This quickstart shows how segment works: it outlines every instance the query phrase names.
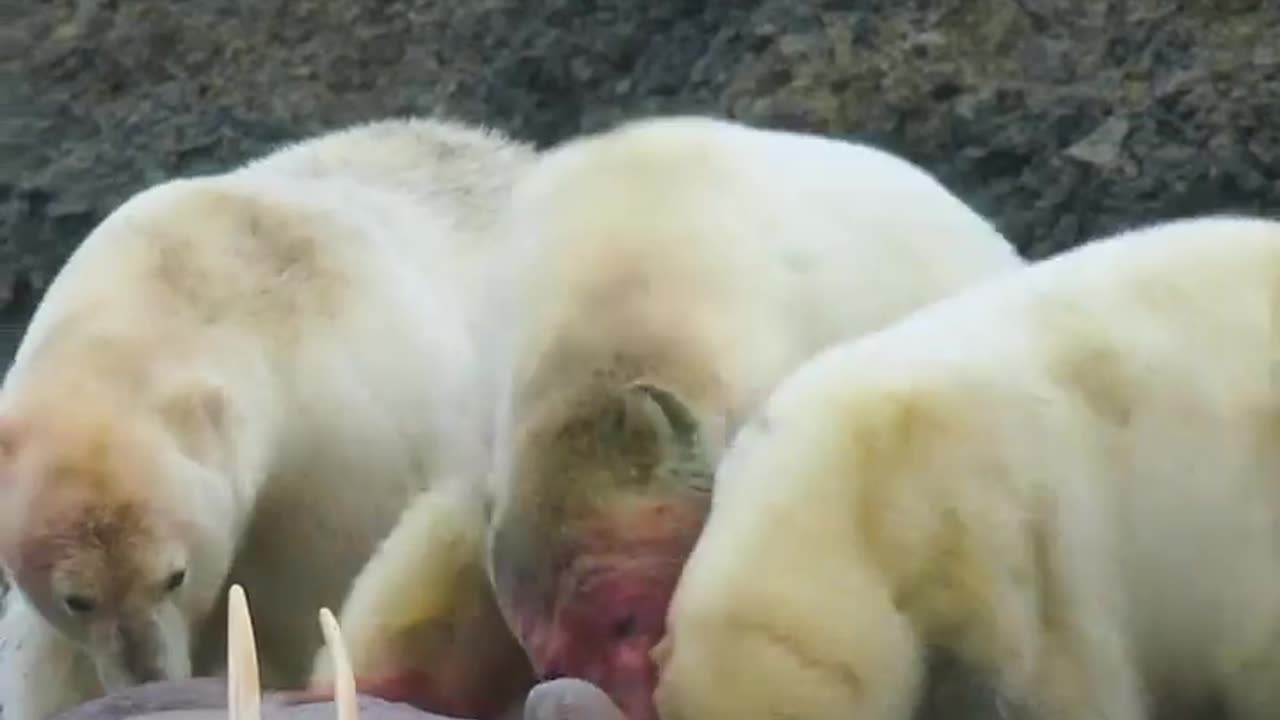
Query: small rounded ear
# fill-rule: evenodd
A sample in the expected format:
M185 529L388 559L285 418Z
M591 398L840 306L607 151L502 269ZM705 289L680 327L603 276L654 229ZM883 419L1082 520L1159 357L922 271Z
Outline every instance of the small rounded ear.
M700 423L688 405L675 394L667 389L646 381L635 381L624 387L623 399L625 410L629 423L641 424L658 435L664 443L673 443L680 446L687 446L696 441L700 428Z
M159 402L159 410L167 425L174 433L184 453L196 460L207 463L214 463L226 449L228 413L228 397L224 386L216 380L202 377L189 379L170 388L161 395Z
M707 458L717 458L723 451L725 445L726 421L722 416L700 416L674 392L652 382L637 380L625 386L623 394L625 413L631 424L643 423L651 432L656 433L661 443L670 450L680 453L695 452Z

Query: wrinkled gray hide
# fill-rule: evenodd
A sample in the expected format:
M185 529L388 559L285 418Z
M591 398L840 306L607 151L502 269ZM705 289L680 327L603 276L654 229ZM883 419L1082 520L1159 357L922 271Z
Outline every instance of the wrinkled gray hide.
M58 715L54 720L227 720L227 692L225 678L197 678L188 680L154 682L133 687L90 701ZM291 693L269 691L264 693L261 703L262 720L336 720L336 710L333 702L298 702ZM367 696L359 696L359 710L362 720L450 720L445 716L430 714L401 703L393 703Z
M199 678L189 680L151 683L134 687L94 700L62 713L53 720L226 720L226 683L222 678ZM562 679L541 684L533 689L523 710L525 720L624 720L621 713L600 690L583 681ZM336 708L332 702L315 702L299 699L299 694L267 691L261 700L262 720L336 720ZM388 702L362 694L359 698L360 720L460 720L418 710L406 704ZM512 720L521 717L516 708Z

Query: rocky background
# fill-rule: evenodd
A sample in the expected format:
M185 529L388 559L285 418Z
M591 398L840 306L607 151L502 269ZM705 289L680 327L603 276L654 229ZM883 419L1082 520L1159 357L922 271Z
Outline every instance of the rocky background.
M0 0L0 362L6 362L30 312L61 263L89 228L130 193L169 176L220 170L295 137L390 114L439 112L500 127L543 144L642 113L711 112L779 127L812 130L875 142L925 165L998 224L1029 257L1041 257L1093 235L1160 218L1206 211L1277 212L1280 197L1280 0L1262 0L355 0Z
M0 359L5 357L38 297L84 233L127 195L168 176L219 170L301 135L391 114L436 112L489 123L543 144L645 112L711 112L779 127L812 130L876 142L932 169L1035 258L1133 223L1201 211L1275 211L1280 204L1280 6L1275 0L864 0L364 0L0 0Z

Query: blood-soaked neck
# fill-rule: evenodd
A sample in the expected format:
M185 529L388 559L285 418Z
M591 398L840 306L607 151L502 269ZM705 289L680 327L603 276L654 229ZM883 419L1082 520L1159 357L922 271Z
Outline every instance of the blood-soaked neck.
M612 518L603 518L596 527L587 526L575 533L576 540L559 548L547 595L525 605L517 614L523 640L540 671L547 672L547 665L559 663L574 666L588 661L575 655L599 653L599 648L614 647L630 638L643 638L642 646L658 642L663 632L666 610L675 585L700 530L705 514L704 499L694 498L688 503L650 502Z

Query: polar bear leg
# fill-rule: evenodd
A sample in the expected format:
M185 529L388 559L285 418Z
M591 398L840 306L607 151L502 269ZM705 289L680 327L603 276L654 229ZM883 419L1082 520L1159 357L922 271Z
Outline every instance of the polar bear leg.
M1256 644L1235 657L1236 661L1224 674L1222 693L1229 716L1234 720L1261 720L1280 717L1280 608L1268 627L1265 623L1256 626L1256 632L1252 637Z
M0 702L4 720L47 720L63 710L87 701L104 693L91 660L47 623L35 608L29 604L19 591L12 591L6 599L5 615L0 620Z
M738 580L751 582L751 575L728 579L704 563L696 550L686 583L677 589L667 634L652 652L659 676L654 696L657 715L665 720L731 720L750 717L792 717L813 720L910 720L925 682L926 650L913 622L897 608L889 590L880 579L851 566L832 563L813 576L759 572L754 577L768 580L740 587Z
M527 658L499 612L483 563L484 517L469 491L444 487L428 490L416 498L356 580L342 610L340 620L360 692L405 702L432 712L468 718L491 718L519 701L534 682ZM311 682L312 689L328 689L332 684L332 666L326 652L318 654Z

